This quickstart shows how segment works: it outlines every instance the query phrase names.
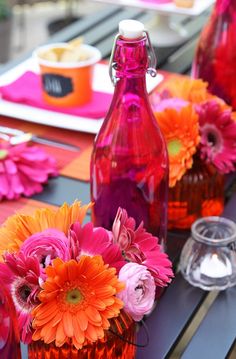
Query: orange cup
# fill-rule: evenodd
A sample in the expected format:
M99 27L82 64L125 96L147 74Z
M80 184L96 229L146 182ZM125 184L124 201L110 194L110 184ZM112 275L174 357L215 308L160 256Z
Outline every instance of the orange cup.
M37 49L33 52L33 57L36 58L40 69L42 93L44 101L51 105L63 107L70 107L82 105L90 102L92 97L92 85L94 65L101 59L101 54L99 50L93 46L82 44L79 46L87 52L85 53L89 55L87 60L75 62L62 62L50 61L43 58L43 55L48 51L53 50L53 48L60 49L67 48L67 43L59 43L57 44L53 44L42 46Z

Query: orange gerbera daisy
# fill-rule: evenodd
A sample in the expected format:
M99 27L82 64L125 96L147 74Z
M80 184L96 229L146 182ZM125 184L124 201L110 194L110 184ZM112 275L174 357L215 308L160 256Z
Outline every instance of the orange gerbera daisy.
M33 215L23 215L17 214L9 218L0 229L0 262L2 259L2 254L6 251L15 252L13 251L18 251L21 245L27 238L36 233L44 230L50 228L61 230L67 235L70 225L76 221L82 223L87 211L91 206L91 204L86 205L81 207L81 202L76 201L70 206L65 203L59 209L54 210L47 208L36 210Z
M187 169L191 168L193 161L192 157L200 140L198 121L198 116L194 110L192 105L188 105L179 110L168 108L161 112L155 114L159 125L166 141L169 157L169 186L173 187L177 181L181 179Z
M200 79L194 79L187 77L182 77L180 78L174 78L168 81L166 88L165 86L166 91L170 93L171 97L178 98L194 103L200 103L209 99L210 95L208 91L207 90L208 83Z
M53 261L53 265L46 268L47 279L42 286L43 290L39 293L39 298L42 303L33 310L33 327L35 331L33 335L33 340L42 340L48 344L55 341L56 346L61 346L65 343L71 340L73 345L78 349L82 348L87 342L94 342L104 337L104 331L110 327L110 323L108 319L118 316L123 305L122 301L116 297L117 293L124 289L124 284L118 281L115 268L109 268L109 266L104 264L102 257L99 255L94 257L82 256L78 262L72 260L65 262L58 258Z

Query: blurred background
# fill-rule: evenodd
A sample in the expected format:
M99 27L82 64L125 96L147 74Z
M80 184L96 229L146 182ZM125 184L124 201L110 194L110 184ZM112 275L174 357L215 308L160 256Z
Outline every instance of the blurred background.
M29 57L36 47L49 41L68 41L77 36L82 36L85 42L97 47L102 53L103 59L109 59L114 38L118 30L118 22L125 18L132 18L143 22L150 35L151 41L157 56L157 64L159 69L174 72L189 73L194 53L200 34L210 15L214 0L195 0L194 9L178 8L173 5L175 0L169 1L172 6L171 10L145 8L145 0L143 0L142 6L134 4L134 0L20 0L0 0L0 72L4 72ZM156 4L160 6L162 0L156 0Z
M50 1L38 0L0 0L0 66L9 61L14 60L31 51L38 45L44 43L51 35L83 16L100 10L105 5L83 0L54 0Z

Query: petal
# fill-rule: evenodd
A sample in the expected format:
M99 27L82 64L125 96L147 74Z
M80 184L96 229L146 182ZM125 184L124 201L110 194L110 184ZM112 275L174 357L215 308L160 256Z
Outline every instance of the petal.
M79 312L78 310L77 316L76 314L77 320L81 330L84 331L87 329L88 323L88 319L85 313L83 312L85 311L80 310Z
M73 337L74 333L73 323L72 320L72 316L70 312L69 311L65 311L62 318L63 322L63 326L64 330L66 336L70 338Z
M91 306L88 306L85 310L85 312L88 317L89 321L95 324L100 324L101 322L101 317L99 313L96 309Z
M62 320L61 323L60 321L57 327L56 334L56 346L61 346L65 343L66 339L66 335L64 331L63 322Z
M72 321L74 329L74 335L76 339L76 340L79 344L83 344L85 339L84 333L80 328L80 326L78 322L77 317L75 314L72 318Z

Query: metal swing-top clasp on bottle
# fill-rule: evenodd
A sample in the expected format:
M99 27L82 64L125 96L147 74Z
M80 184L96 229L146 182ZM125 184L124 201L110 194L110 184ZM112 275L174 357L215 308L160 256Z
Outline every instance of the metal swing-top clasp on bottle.
M157 74L156 68L157 64L157 61L155 53L151 43L148 31L144 29L144 25L140 22L135 20L124 20L119 23L119 32L116 36L114 41L110 58L109 67L109 75L114 86L115 86L119 79L115 74L117 64L114 61L114 56L118 39L121 36L128 40L132 40L139 39L146 35L147 40L148 54L149 65L147 69L147 73L151 75L151 77L155 77Z

